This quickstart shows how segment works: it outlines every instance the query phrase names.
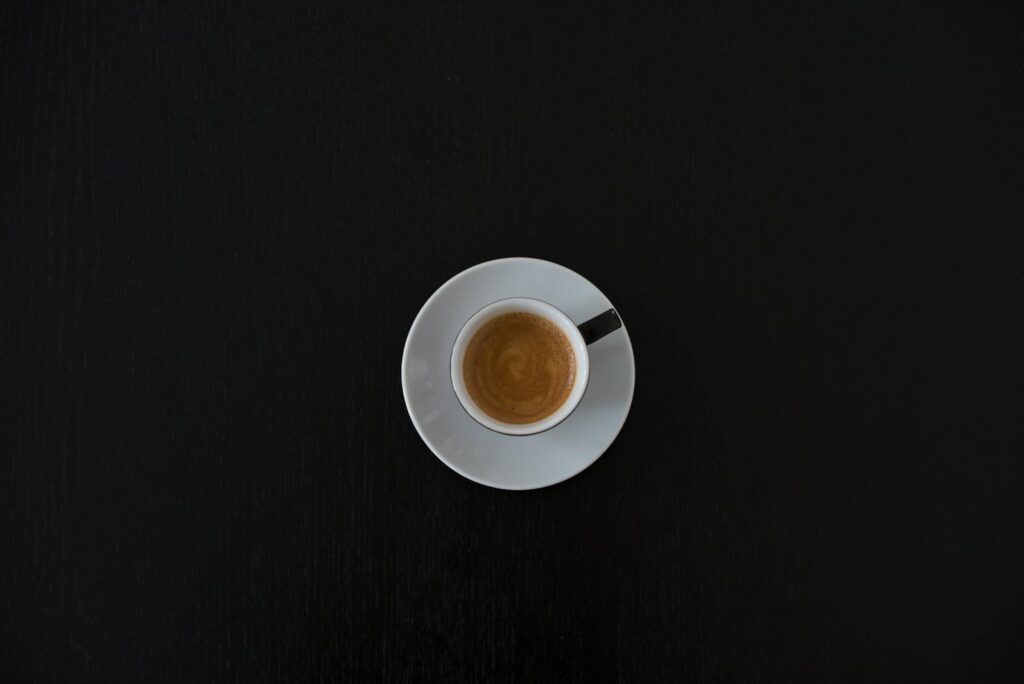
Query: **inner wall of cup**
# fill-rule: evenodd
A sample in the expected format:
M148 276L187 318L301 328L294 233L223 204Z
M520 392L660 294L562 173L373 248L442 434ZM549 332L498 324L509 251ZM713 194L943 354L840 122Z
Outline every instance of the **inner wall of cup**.
M542 430L563 420L573 409L585 391L589 375L589 356L581 335L573 322L557 308L537 300L517 298L497 302L481 310L469 320L457 338L453 351L451 373L457 396L475 420L497 430L512 433L526 433ZM479 329L492 319L505 314L516 312L532 313L543 317L558 326L566 336L572 347L576 362L576 375L572 392L556 412L538 422L524 424L510 424L494 419L475 404L465 388L462 363L469 342Z

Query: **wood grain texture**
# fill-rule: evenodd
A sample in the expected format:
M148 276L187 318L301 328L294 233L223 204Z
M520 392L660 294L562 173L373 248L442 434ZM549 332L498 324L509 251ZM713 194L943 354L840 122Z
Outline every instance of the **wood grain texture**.
M39 3L0 6L0 425L0 675L3 681L335 681L708 682L1021 681L1024 671L1022 312L1024 15L1010 3L831 3L815 8L712 2L655 10L628 4L576 13L547 6L494 7L468 3L203 2ZM635 345L638 377L634 409L616 444L583 475L544 491L512 493L486 489L449 472L420 441L405 412L398 374L404 335L423 301L452 274L480 261L514 254L548 258L585 274L617 304Z

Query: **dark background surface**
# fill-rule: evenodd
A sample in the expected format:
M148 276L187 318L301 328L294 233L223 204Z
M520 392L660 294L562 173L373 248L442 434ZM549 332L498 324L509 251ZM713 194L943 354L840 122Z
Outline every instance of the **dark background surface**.
M830 3L819 9L717 1L658 11L627 4L583 12L456 3L358 7L316 2L66 4L40 1L24 8L0 4L0 221L0 358L2 402L0 673L5 681L808 681L1020 681L1024 673L1024 450L1020 232L1024 226L1024 15L1011 4ZM545 257L581 272L608 293L631 329L639 375L632 413L615 445L583 475L546 490L515 494L474 485L443 466L417 437L403 405L398 368L406 331L424 300L451 275L481 260L514 255Z

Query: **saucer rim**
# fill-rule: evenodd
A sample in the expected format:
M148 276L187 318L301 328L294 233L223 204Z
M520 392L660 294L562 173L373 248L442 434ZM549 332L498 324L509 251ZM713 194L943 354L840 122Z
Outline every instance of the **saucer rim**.
M570 268L557 263L533 257L504 257L475 264L454 275L437 288L420 308L409 329L403 349L401 376L404 403L410 418L421 440L439 460L456 473L469 480L485 486L508 491L526 491L546 488L573 478L594 464L612 445L624 426L630 412L635 390L635 357L625 321L621 314L604 292L588 279ZM465 471L452 462L436 449L426 437L425 431L410 402L407 374L410 344L429 306L447 290L450 285L478 270L501 263L531 262L564 270L580 278L609 302L619 316L621 323L621 331L626 337L629 365L628 395L625 400L625 412L609 439L596 453L592 459L571 473L543 483L529 486L510 486L475 476ZM508 435L501 433L493 433L495 439L509 440L541 435Z

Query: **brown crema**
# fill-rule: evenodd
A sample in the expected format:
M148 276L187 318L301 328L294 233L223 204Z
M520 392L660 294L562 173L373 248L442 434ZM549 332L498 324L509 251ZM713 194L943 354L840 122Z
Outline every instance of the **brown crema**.
M492 418L509 424L524 424L539 421L554 413L567 399L575 382L576 360L570 342L558 326L538 315L522 311L499 316L485 323L470 340L463 359L463 373L466 389L477 406Z

